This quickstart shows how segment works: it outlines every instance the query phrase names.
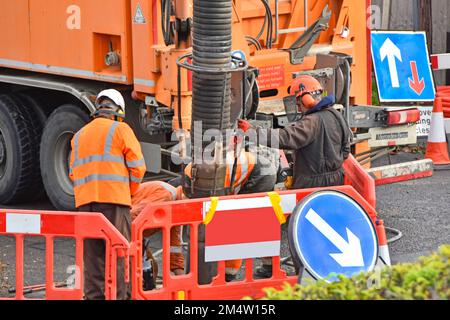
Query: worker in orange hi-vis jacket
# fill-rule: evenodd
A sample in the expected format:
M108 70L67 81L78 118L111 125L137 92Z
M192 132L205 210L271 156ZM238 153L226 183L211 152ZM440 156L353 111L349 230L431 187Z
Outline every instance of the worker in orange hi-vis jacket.
M71 142L72 150L70 164L70 176L74 183L75 204L80 212L101 212L129 241L131 234L131 221L130 217L131 197L137 190L146 171L145 163L139 143L131 128L124 122L125 114L125 100L118 90L110 89L99 93L96 102L96 111L92 116L92 120L79 131L75 135ZM85 299L90 300L104 299L105 265L105 243L101 240L86 240L84 247L84 291ZM124 280L124 263L118 263L117 299L125 299L130 298L130 289Z
M150 181L142 184L132 198L131 218L133 222L150 203L162 202L179 200L183 199L183 193L181 187L176 188L167 183L160 181ZM181 226L176 226L171 229L170 238L170 271L176 275L184 274L184 265L185 263L182 251ZM144 237L149 237L158 232L158 229L144 230ZM152 252L146 247L146 254L145 259L152 259ZM154 272L156 268L156 261L152 262ZM153 276L152 282L156 280L156 276Z

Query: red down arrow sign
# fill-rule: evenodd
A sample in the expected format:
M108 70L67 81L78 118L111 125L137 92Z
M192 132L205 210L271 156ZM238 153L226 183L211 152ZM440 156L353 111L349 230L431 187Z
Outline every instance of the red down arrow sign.
M416 94L420 96L425 88L425 82L423 78L419 81L419 76L416 61L412 61L410 62L413 79L408 78L409 82L409 86Z

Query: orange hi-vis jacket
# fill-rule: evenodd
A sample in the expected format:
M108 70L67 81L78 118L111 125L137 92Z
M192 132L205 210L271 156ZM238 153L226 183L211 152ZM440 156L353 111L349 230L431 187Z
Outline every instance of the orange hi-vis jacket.
M183 194L182 187L176 188L162 181L151 181L140 184L139 188L132 198L131 217L133 221L139 216L148 204L152 203L172 201L183 199ZM177 269L184 270L184 257L182 251L182 231L181 226L176 226L170 229L170 270L173 271ZM159 229L144 230L143 237L149 237L156 233Z
M169 184L162 181L150 181L141 184L136 192L132 197L131 217L133 221L142 211L148 204L152 203L173 201L177 200L181 200L183 196L182 188L176 188Z
M70 165L70 176L74 183L75 203L77 208L90 203L106 203L131 206L131 197L137 190L146 172L146 168L140 145L131 128L125 123L119 122L104 118L96 118L77 132L71 142L72 150Z

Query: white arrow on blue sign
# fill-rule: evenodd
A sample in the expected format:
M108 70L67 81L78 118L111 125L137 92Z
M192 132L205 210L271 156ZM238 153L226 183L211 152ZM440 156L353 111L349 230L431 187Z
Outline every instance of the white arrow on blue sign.
M371 33L372 51L372 56L377 83L380 101L383 102L403 102L426 101L433 101L435 97L435 88L430 64L425 32L379 31L374 31Z
M324 279L329 282L337 280L336 276L330 276L330 274L342 274L349 277L362 271L371 271L375 267L378 255L378 242L375 228L366 212L357 202L345 194L334 191L319 191L306 198L297 205L289 223L289 242L295 258L304 265L307 271L316 279Z

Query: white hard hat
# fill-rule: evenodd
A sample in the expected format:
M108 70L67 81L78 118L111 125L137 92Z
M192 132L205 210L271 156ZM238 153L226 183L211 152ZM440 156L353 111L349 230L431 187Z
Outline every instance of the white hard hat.
M98 109L99 103L103 98L107 98L114 102L116 105L122 109L123 113L125 113L125 102L123 97L121 93L118 91L114 89L106 89L108 90L101 91L97 96L95 104Z

